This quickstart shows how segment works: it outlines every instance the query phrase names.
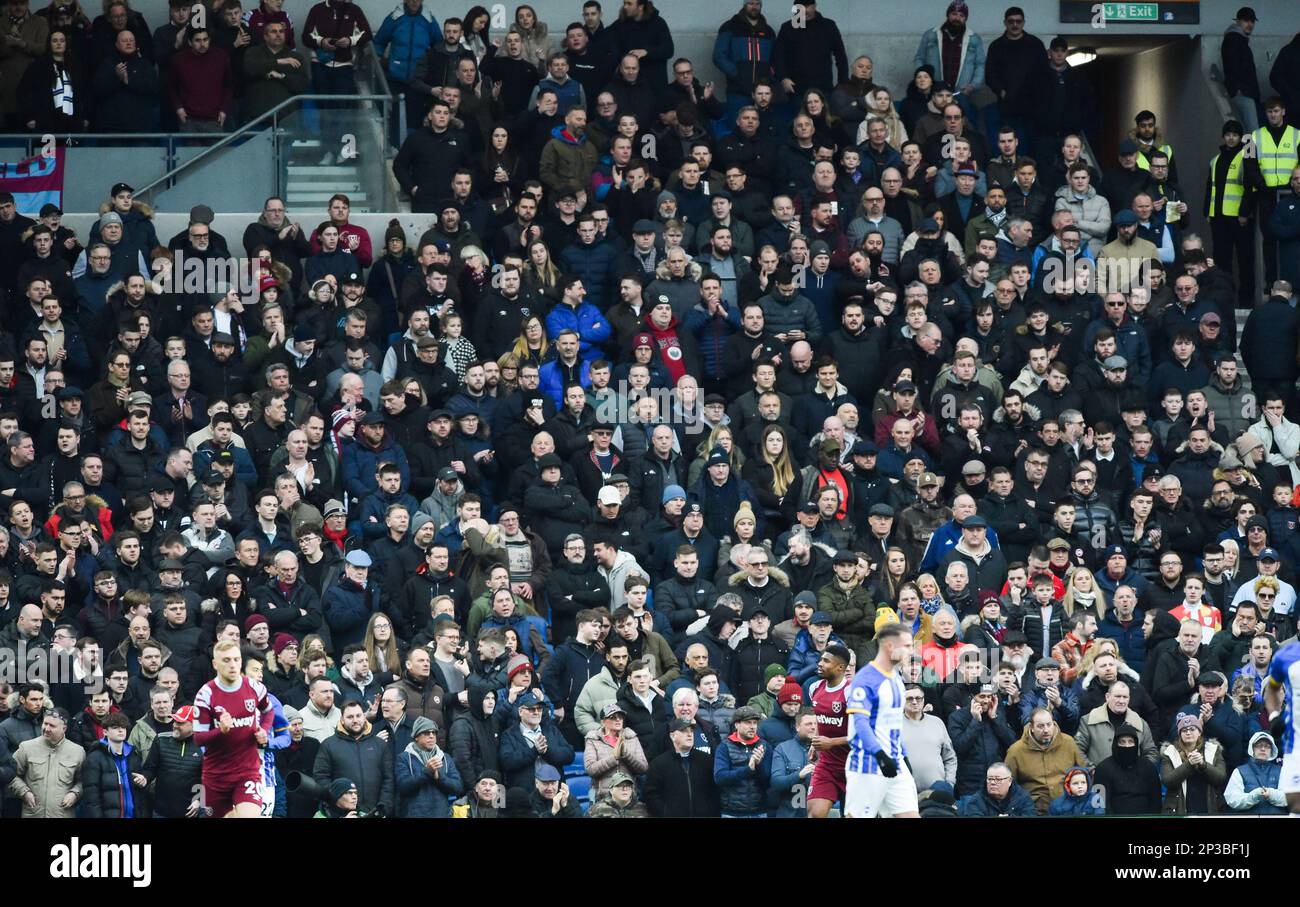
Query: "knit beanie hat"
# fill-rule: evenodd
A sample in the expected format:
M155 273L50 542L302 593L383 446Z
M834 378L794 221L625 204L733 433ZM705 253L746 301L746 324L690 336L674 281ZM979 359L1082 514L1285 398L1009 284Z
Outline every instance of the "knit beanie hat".
M521 654L517 654L507 661L507 677L511 679L520 671L525 669L532 670L532 665L529 659L525 656Z
M790 702L803 703L803 691L799 684L793 679L789 679L779 692L777 698L778 705L784 705Z
M405 232L398 219L394 218L389 223L384 235L384 242L386 246L391 239L400 239L405 246L407 243L407 238Z
M742 501L733 520L733 529L738 526L742 520L748 520L751 522L756 523L755 515L749 501Z
M1233 444L1239 457L1244 461L1247 455L1254 449L1262 445L1262 441L1255 435L1249 432L1245 432L1235 440Z
M774 677L786 675L786 670L782 665L776 664L769 664L765 669L763 675L764 686L771 681Z

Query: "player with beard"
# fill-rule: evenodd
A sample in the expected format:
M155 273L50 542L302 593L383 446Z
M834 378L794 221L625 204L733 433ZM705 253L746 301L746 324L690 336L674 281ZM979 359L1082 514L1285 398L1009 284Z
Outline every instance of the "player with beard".
M846 675L851 657L847 647L834 642L826 647L817 664L818 679L808 689L817 723L817 730L810 743L816 754L815 767L810 785L807 810L809 818L826 818L832 805L837 801L844 803L846 788L845 762L849 753L845 746L849 743L846 701L848 684Z
M215 645L213 663L217 677L203 686L195 697L194 741L204 748L202 779L205 804L216 817L256 818L262 815L262 755L259 748L267 745L274 718L270 697L262 683L244 676L242 654L238 641L226 640Z
M848 714L852 716L849 737L850 750L846 764L846 793L844 799L844 815L853 818L873 818L880 816L919 818L918 799L915 784L906 762L902 736L904 684L896 668L912 652L912 634L898 625L887 625L877 633L878 655L857 673L851 683L848 699Z

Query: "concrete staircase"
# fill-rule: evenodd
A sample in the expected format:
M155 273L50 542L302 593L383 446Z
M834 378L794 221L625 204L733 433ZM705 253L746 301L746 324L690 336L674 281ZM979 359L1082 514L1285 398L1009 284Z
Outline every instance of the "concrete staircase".
M358 159L336 161L325 166L320 163L326 151L320 139L293 140L287 171L285 203L293 209L300 210L311 208L322 209L327 208L330 197L337 193L348 194L353 212L364 213L372 211L371 201L362 188Z

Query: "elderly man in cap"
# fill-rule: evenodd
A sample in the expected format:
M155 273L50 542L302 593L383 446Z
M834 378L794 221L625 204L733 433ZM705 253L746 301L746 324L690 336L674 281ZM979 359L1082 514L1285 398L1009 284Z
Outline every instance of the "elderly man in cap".
M534 780L528 803L529 814L533 818L583 818L582 807L572 796L560 769L551 764L539 763L531 774ZM520 784L508 784L509 787L524 787L528 784L525 778Z
M541 763L561 770L574 759L574 748L566 741L557 724L544 714L544 703L534 690L528 690L515 701L519 721L500 735L498 757L509 788L526 786L528 777L533 775L535 766Z
M934 530L921 561L920 568L922 572L930 572L939 569L947 556L965 536L963 531L966 521L976 515L977 502L971 494L959 493L953 499L951 514L951 519ZM997 549L999 545L996 531L985 522L984 528L987 542L991 549Z
M1182 706L1173 717L1173 727L1161 728L1170 740L1175 738L1178 721L1185 715L1194 715L1202 722L1204 737L1216 739L1224 748L1224 757L1229 771L1245 763L1249 757L1249 739L1258 728L1255 714L1240 712L1234 706L1224 673L1217 670L1201 671L1197 679L1197 692L1192 701Z
M632 776L621 770L617 770L610 775L610 782L604 793L596 799L586 817L591 818L649 818L651 814L645 804L637 800L635 782Z
M352 644L362 642L371 616L381 611L379 585L368 578L373 559L365 551L353 550L344 557L343 574L325 593L322 603L325 619L330 629L335 661L341 661L345 649Z
M932 538L941 527L952 524L953 510L942 503L939 496L944 481L933 473L926 471L917 478L916 499L899 514L903 540L913 560L920 560L931 547ZM939 548L952 547L957 540L955 526L950 536L951 544ZM937 565L938 559L937 555L934 560Z
M1044 657L1035 662L1033 683L1023 691L1019 705L1021 720L1028 726L1032 714L1039 708L1049 710L1052 718L1062 731L1068 734L1077 729L1080 718L1078 694L1074 687L1061 682L1061 667L1059 661L1050 657Z
M896 532L896 511L889 503L874 503L867 512L865 523L865 531L859 539L858 548L878 564L883 564L889 548L899 544Z
M954 547L940 560L939 571L945 575L950 564L957 562L966 564L971 588L976 590L1000 588L1007 572L1008 565L1005 557L989 537L995 533L984 517L975 512L961 519L960 528L960 538ZM959 498L968 497L962 494Z
M396 757L396 769L395 780L399 803L398 815L403 818L447 818L451 815L448 797L459 796L464 790L464 784L454 760L438 746L438 725L428 717L415 718L412 730L412 740Z
M668 731L670 748L651 761L645 784L644 800L652 815L657 817L716 818L720 815L719 793L713 772L714 755L696 747L696 722L691 718L683 718L679 716L670 721Z

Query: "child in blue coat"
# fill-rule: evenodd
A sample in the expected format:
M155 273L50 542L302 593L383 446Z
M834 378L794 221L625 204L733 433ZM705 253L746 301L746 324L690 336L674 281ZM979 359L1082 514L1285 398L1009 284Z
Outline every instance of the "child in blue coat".
M1065 774L1063 794L1050 802L1048 815L1052 817L1098 816L1105 814L1104 805L1093 794L1090 774L1086 768L1074 766Z

